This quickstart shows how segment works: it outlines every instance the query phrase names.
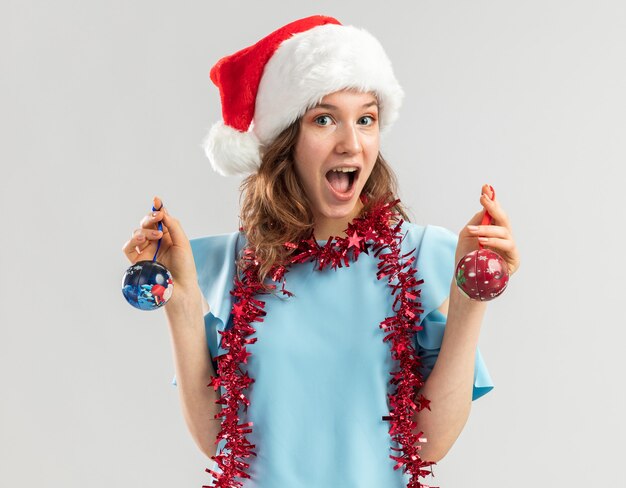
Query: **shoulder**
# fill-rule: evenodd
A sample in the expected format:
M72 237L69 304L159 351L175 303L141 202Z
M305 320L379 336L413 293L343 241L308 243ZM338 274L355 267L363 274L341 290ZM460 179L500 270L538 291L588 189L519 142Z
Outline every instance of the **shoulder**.
M214 277L221 274L231 274L239 252L245 244L245 234L239 231L229 233L203 236L190 239L191 248L201 287L205 288L210 284L206 281L216 278Z
M410 223L403 223L405 231L402 246L403 254L414 252L415 259L412 264L416 269L415 277L423 283L420 298L425 317L443 304L449 294L450 285L453 278L455 264L454 260L458 241L458 237L455 233L444 227L435 225L422 225Z
M455 250L458 240L458 235L445 227L431 224L423 225L404 221L401 228L404 236L402 246L404 248L416 249L418 256L423 249L428 252L429 248L446 248L453 247Z
M190 243L195 255L195 251L206 251L216 249L223 249L240 239L246 239L243 233L239 231L234 231L236 232L202 236L190 239Z

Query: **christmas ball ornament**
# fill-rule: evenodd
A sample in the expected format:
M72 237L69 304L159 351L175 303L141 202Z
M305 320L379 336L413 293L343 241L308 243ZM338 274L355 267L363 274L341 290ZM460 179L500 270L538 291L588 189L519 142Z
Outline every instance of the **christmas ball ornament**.
M136 263L128 268L123 278L122 289L123 294L130 305L142 310L153 310L158 308L165 304L172 295L173 287L173 283L171 275L167 268L157 261L144 260Z
M494 251L485 248L479 243L480 248L465 255L457 264L455 274L457 286L468 298L483 301L489 301L500 295L505 289L509 280L508 265L500 255ZM490 225L491 216L486 210L480 225ZM495 191L490 187L492 192L491 199L495 199Z
M500 295L507 286L509 278L508 268L506 263L499 254L491 250L485 249L479 249L466 254L458 263L455 274L457 284L463 293L468 297L475 300L488 301Z
M173 282L171 274L167 268L156 260L162 237L158 242L156 251L152 260L143 260L136 263L129 267L125 273L122 280L122 292L125 298L130 305L141 310L154 310L159 308L165 304L170 298L173 292ZM162 230L162 223L158 222L158 230ZM152 211L158 210L153 206Z

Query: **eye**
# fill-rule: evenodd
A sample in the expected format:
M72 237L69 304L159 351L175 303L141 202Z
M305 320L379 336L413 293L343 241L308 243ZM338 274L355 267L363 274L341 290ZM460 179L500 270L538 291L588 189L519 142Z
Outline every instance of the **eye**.
M326 126L329 124L325 123L319 123L318 121L325 119L329 121L330 121L330 116L326 115L321 115L317 117L313 120L319 125Z
M370 116L364 116L359 119L360 121L369 119L371 122L368 124L362 124L365 125L373 125L376 119L374 117Z

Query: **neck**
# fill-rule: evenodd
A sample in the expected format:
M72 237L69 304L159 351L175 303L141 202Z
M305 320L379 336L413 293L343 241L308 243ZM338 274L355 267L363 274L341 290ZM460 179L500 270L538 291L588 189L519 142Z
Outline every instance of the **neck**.
M314 235L316 240L328 240L331 236L346 237L345 230L355 217L356 219L364 205L359 198L354 208L350 215L343 218L335 218L316 217L315 220Z

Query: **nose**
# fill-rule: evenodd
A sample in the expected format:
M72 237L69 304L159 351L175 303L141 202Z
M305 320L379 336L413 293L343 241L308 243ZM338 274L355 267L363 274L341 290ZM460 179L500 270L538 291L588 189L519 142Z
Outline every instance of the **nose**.
M362 150L362 145L357 127L352 124L342 124L336 132L337 141L336 146L337 153L345 154L359 154Z

